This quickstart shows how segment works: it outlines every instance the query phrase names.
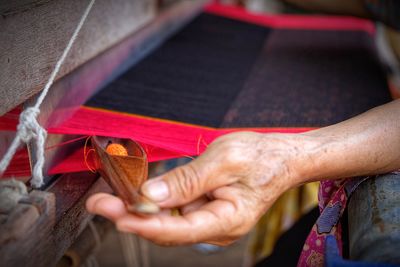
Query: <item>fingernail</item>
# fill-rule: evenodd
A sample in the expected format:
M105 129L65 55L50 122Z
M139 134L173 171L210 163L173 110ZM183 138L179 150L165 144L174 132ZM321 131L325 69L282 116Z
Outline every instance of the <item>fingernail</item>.
M145 196L149 198L151 200L156 202L160 202L167 199L169 196L169 190L168 186L166 182L160 178L156 178L158 179L148 181L143 185L142 190Z

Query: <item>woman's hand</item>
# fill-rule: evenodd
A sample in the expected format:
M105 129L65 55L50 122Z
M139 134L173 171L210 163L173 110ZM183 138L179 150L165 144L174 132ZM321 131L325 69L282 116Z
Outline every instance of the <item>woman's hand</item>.
M263 214L284 191L300 183L300 178L304 176L311 166L306 151L312 150L315 145L310 139L302 135L288 134L262 134L250 132L240 132L222 136L212 143L202 155L188 164L177 168L161 176L146 182L142 188L142 193L157 203L164 210L159 214L146 217L138 216L127 212L123 203L119 198L106 194L98 194L91 197L87 202L87 207L90 212L104 216L115 222L119 230L134 233L161 245L173 245L205 242L220 245L228 245L249 231ZM169 208L179 207L182 216L170 216Z

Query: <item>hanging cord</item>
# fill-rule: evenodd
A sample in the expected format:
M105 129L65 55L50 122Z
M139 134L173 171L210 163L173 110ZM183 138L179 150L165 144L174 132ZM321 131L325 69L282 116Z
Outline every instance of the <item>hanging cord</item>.
M95 246L93 250L88 256L84 263L83 262L82 267L99 267L99 264L96 257L96 253L101 246L101 240L100 235L94 222L92 221L94 220L90 220L88 223L88 227L89 227L92 233L93 237L95 241Z
M67 55L76 39L78 34L88 15L95 1L96 0L91 0L77 26L72 36L58 61L57 62L44 88L37 99L35 105L26 109L20 114L19 123L17 127L17 132L15 137L9 148L0 162L0 175L2 175L8 166L19 146L23 143L29 143L32 139L36 140L36 161L34 167L33 166L31 185L37 188L43 185L43 168L45 159L44 156L44 147L47 134L46 130L38 123L37 118L40 112L39 108L53 83L55 78L59 71Z
M140 256L141 258L140 251L140 250L138 246L138 241L135 235L127 233L119 232L118 231L118 236L121 244L121 248L122 252L125 262L125 266L128 267L139 267L141 266L140 261L141 263Z

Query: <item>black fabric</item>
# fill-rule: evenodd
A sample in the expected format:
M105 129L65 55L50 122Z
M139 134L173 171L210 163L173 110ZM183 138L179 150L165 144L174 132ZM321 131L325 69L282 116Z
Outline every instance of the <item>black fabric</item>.
M375 55L373 41L367 33L358 31L330 31L281 30L271 33L254 69L241 92L225 118L223 127L253 127L262 125L272 127L298 127L309 126L318 127L330 125L350 118L391 100L385 76Z
M86 105L97 107L189 123L216 127L220 126L221 122L231 103L242 88L247 76L261 49L270 29L203 13L191 23L183 30L168 41L156 51L132 68L101 91L90 100Z
M255 267L265 267L286 266L284 267L296 266L302 250L304 244L312 228L320 213L318 206L306 214L299 219L289 230L282 234L282 235L277 241L272 254L255 265Z
M321 127L345 120L391 100L385 77L376 58L372 39L367 33L360 31L274 30L209 14L202 14L152 54L110 84L91 99L85 105L130 113L213 127Z

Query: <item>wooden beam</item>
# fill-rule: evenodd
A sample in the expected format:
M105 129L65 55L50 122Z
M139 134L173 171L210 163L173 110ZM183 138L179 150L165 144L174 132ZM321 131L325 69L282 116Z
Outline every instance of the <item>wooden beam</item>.
M0 115L22 103L42 89L78 23L89 1L71 0L36 1L4 1L0 7L0 51L0 69ZM155 0L97 0L90 14L57 77L59 79L82 64L118 42L150 21L155 16Z

